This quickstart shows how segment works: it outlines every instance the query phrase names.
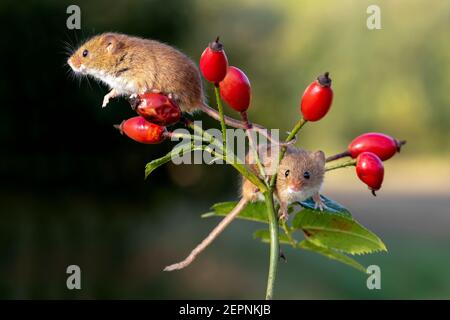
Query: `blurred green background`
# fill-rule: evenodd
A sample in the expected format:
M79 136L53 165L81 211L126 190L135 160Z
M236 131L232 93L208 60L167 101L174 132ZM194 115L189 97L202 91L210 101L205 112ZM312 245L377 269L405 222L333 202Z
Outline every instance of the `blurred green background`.
M160 40L178 47L196 61L208 42L220 34L231 64L242 68L250 78L253 90L250 118L269 127L288 131L299 117L299 100L304 89L318 74L330 70L335 96L333 107L325 119L305 127L296 145L310 149L321 149L330 154L342 151L353 137L367 131L381 131L409 141L402 153L386 163L386 179L378 197L373 198L351 169L328 173L323 192L347 206L361 223L378 234L387 244L389 252L355 258L366 265L378 264L382 272L382 289L371 291L366 288L366 277L353 269L308 252L285 250L289 262L280 265L276 290L276 298L369 299L392 298L450 298L450 164L448 158L450 154L450 76L450 2L437 0L357 1L160 0L138 1L4 1L0 2L1 45L0 110L0 298L159 298L164 299L263 298L268 262L268 247L252 239L252 232L261 227L250 222L236 222L188 269L171 274L161 272L163 267L184 257L219 220L199 218L215 202L237 199L238 177L230 167L201 165L183 166L168 165L157 171L149 181L143 181L144 164L170 150L171 142L153 146L140 145L118 134L111 126L133 115L125 100L115 100L105 109L100 108L106 88L91 81L76 81L68 75L66 44L76 46L89 36L105 31L116 31ZM66 266L78 264L82 271L82 290L66 290ZM66 7L71 4L80 5L82 30L75 32L66 28ZM381 7L382 30L368 30L366 9L372 3ZM196 116L212 126L218 125L201 115Z

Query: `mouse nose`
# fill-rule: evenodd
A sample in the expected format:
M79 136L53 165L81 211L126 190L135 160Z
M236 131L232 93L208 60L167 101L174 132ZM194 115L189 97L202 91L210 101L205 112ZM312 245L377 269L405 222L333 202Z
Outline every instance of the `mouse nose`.
M301 191L302 185L301 181L292 181L289 185L289 187L292 191L297 192Z
M70 67L75 70L79 69L80 65L80 60L77 56L73 55L74 56L69 57L68 61L67 61Z

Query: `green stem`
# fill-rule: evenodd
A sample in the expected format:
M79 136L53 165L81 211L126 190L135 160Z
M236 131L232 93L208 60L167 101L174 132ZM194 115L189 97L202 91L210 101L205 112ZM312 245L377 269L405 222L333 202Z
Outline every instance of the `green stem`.
M274 286L277 272L277 268L279 259L279 250L278 221L276 216L274 207L273 202L273 195L272 191L267 191L263 193L265 200L269 222L270 230L270 260L268 278L267 283L266 296L266 300L270 300L273 299Z
M339 153L335 155L330 156L326 158L326 162L330 162L338 159L350 156L350 152L348 151L344 151L346 152Z
M272 177L270 181L269 188L270 188L268 192L263 193L265 200L268 214L270 229L270 260L269 271L266 294L266 299L269 300L273 298L273 291L279 257L279 248L278 225L278 221L275 212L273 204L273 192L275 184L276 178L276 173L278 169L279 164L284 156L286 150L286 146L283 146L279 155L277 166L277 169ZM296 135L301 128L305 125L307 121L302 117L290 133L284 142L290 142Z
M192 122L191 122L186 125L190 128L201 137L204 137L208 139L208 141L218 147L223 153L222 157L225 162L231 165L238 171L246 178L250 181L256 186L258 187L261 192L266 192L268 189L265 183L259 178L255 175L253 171L249 170L247 166L239 163L235 161L230 161L227 159L233 159L232 156L227 155L228 150L224 150L222 145L212 136L201 128L197 126Z
M328 166L325 169L325 171L329 171L337 169L351 166L355 166L356 164L356 159L354 159L344 162Z
M302 127L306 124L307 120L306 120L302 117L297 123L292 130L288 136L285 141L286 143L289 142L294 139L296 135ZM275 184L278 168L279 164L284 156L286 151L287 146L283 146L280 151L278 160L277 169L271 179L269 184L271 188L273 188Z
M306 124L307 120L306 120L302 117L297 123L292 130L286 139L285 143L286 142L288 142L292 140L296 135L301 128Z
M222 102L220 97L220 93L218 84L215 84L214 87L216 100L218 108L220 119L221 128L222 134L223 145L223 149L226 150L226 145L227 147L226 140L226 127L224 118L224 114Z

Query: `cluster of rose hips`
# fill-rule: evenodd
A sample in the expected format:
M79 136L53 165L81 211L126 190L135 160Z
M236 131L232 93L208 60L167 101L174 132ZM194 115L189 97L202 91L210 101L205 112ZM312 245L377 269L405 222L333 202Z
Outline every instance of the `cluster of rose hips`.
M406 141L400 141L383 133L365 133L355 138L348 146L346 151L337 155L328 158L326 162L349 156L355 160L349 163L356 166L356 171L358 178L367 185L375 196L375 191L380 190L384 177L384 170L383 161L387 160L394 156L396 152L400 152L401 147ZM301 111L304 119L308 121L317 121L324 117L330 108L333 97L333 92L331 88L331 80L327 72L307 87L303 95L301 102Z
M210 43L208 47L203 52L200 59L200 69L205 79L213 83L220 88L220 96L228 105L236 111L244 114L250 105L251 95L251 87L249 79L243 71L236 67L228 65L228 60L222 45L217 38L214 42Z
M121 132L138 142L149 144L160 143L172 134L165 127L175 124L181 119L182 113L176 102L168 97L158 93L146 93L138 95L133 105L139 116L128 119L118 126ZM228 65L228 59L218 37L214 42L211 42L201 55L200 62L200 70L205 79L213 83L220 91L220 96L229 106L242 115L243 119L247 121L246 112L250 104L251 96L251 86L248 78L243 71L236 67ZM328 158L327 162L346 157L354 158L349 165L356 165L356 172L359 179L367 185L374 195L376 190L380 190L384 176L384 170L383 161L390 159L395 153L400 151L401 146L405 143L382 133L366 133L359 136L352 141L345 152ZM330 75L326 72L309 85L304 92L300 104L301 113L304 120L312 122L322 119L328 112L332 104L333 96Z
M146 144L154 144L159 143L172 135L165 127L177 123L180 119L182 114L181 110L175 101L164 95L157 93L145 93L143 94L139 94L132 102L132 106L139 115L124 121L119 125L116 126L120 131L135 141Z
M401 146L407 142L401 141L385 134L372 132L363 134L354 139L348 146L346 151L338 155L338 157L350 156L351 158L356 159L356 171L358 178L367 185L375 196L375 191L380 190L384 177L384 169L383 162L391 158L398 152L400 152Z

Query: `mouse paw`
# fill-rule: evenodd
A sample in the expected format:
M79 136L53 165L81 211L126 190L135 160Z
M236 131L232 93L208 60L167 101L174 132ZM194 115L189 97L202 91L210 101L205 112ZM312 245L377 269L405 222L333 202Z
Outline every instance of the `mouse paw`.
M278 214L279 219L282 220L286 221L288 219L289 215L287 209L288 208L280 208Z
M114 89L112 89L109 93L105 95L103 101L102 108L106 107L106 106L109 102L109 100L118 96L118 92Z
M103 99L102 108L106 107L109 102L109 98L106 94Z
M322 200L320 196L321 195L317 195L313 197L314 203L315 201L314 209L320 209L318 210L323 211L328 208Z
M178 96L173 93L168 93L167 95L169 99L173 100L174 101L178 102Z

